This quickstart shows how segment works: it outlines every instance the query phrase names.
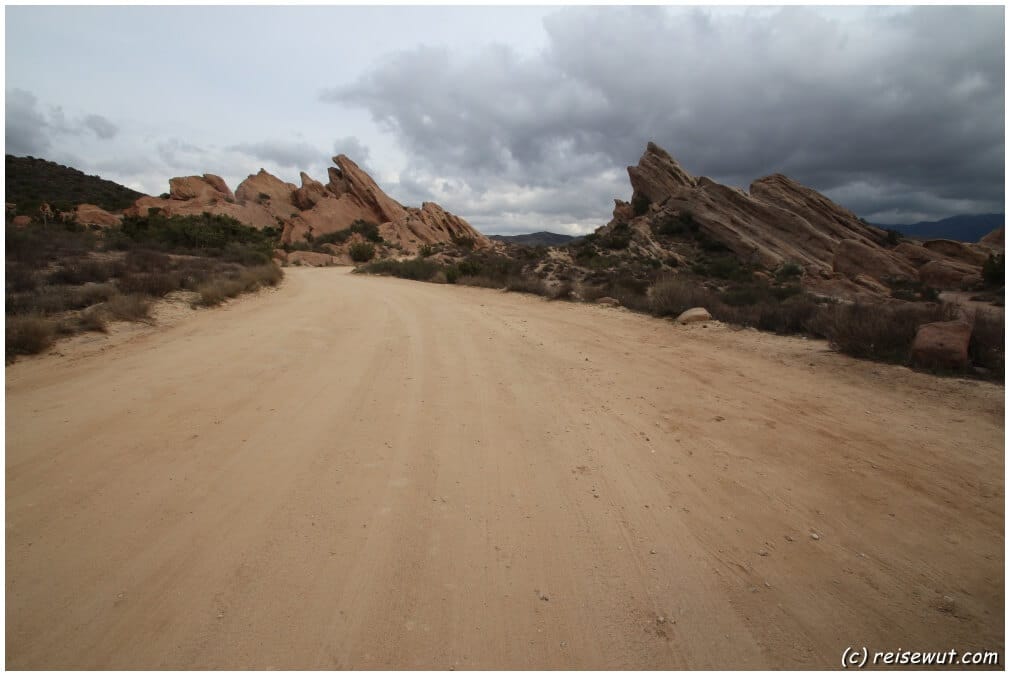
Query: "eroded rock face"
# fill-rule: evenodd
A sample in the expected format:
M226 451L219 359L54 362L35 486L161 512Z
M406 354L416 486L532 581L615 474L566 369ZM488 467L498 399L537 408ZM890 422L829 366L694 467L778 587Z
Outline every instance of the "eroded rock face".
M117 225L121 222L121 217L110 213L95 205L89 204L79 204L74 213L74 217L77 222L82 225L95 225L103 227L109 227Z
M215 184L200 176L188 176L186 177L178 177L170 179L170 199L177 200L199 200L209 202L216 199L225 199L232 196L225 185L225 192L218 189Z
M978 266L952 260L941 259L928 262L918 269L919 280L923 285L940 290L956 290L969 289L981 283L981 275Z
M863 242L851 239L840 240L836 248L833 263L833 269L854 279L859 275L866 275L880 282L891 280L914 280L917 276L915 269L910 264L895 256L885 249L877 248Z
M911 350L912 362L916 365L930 368L963 369L968 366L968 351L972 330L971 325L964 321L933 322L920 326L916 334Z
M981 266L987 258L987 254L972 247L971 245L956 241L941 239L923 241L922 246L927 249L938 253L946 257L972 265L976 265Z
M299 265L311 267L325 267L335 265L339 262L333 255L310 251L293 251L287 254L287 263L291 265Z

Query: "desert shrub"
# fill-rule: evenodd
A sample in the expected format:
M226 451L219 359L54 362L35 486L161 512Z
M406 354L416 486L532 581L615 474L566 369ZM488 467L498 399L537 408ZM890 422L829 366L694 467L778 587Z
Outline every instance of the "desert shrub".
M124 258L125 265L129 270L139 272L149 272L164 271L170 269L172 264L171 258L163 252L141 248L128 250Z
M57 330L57 322L32 312L31 314L8 316L5 323L6 349L6 357L9 361L12 356L22 354L34 354L44 351L52 344Z
M94 306L85 310L79 315L76 328L82 331L107 332L105 311L99 306Z
M163 248L178 252L200 252L211 255L221 255L229 243L242 244L262 250L269 258L272 248L272 240L261 231L243 224L231 217L206 213L199 216L172 216L150 215L146 217L124 217L120 231L126 237L149 248Z
M420 247L418 254L421 258L426 258L433 255L434 251L430 244L425 244Z
M474 276L459 275L455 283L462 286L469 286L498 289L502 288L503 283L490 277L480 275Z
M632 239L632 234L630 226L626 223L617 223L612 228L610 232L600 236L598 240L600 245L607 249L616 250L626 249L629 246Z
M241 294L254 291L265 286L275 286L283 278L283 271L274 263L252 267L244 268L235 275L215 277L201 284L197 289L199 299L197 304L207 306L215 306L229 298L233 298Z
M271 259L270 255L261 247L242 243L230 242L224 246L222 253L222 258L226 261L238 263L245 266L250 266L263 265L269 263Z
M798 264L794 262L785 262L775 271L774 276L777 281L782 282L802 276L803 272L803 268Z
M419 281L429 281L441 267L436 262L420 258L415 258L402 261L390 260L375 261L359 268L355 271L372 274L387 275Z
M704 287L676 276L671 275L660 278L649 290L649 312L657 316L676 316L688 309L695 307L709 307L713 305L714 297L713 293Z
M511 278L506 281L505 287L508 291L525 293L529 293L542 296L547 295L547 289L543 280L533 276L519 275Z
M148 319L150 315L151 303L147 297L139 294L131 294L129 295L117 295L112 297L100 306L99 311L104 312L107 317L114 320L127 321L143 321Z
M52 315L71 310L81 309L103 301L116 294L115 286L108 284L88 284L79 286L57 285L42 286L32 291L7 295L5 306L7 315L31 314Z
M48 262L67 258L82 257L95 248L97 240L94 233L70 229L59 223L49 223L48 225L34 224L28 227L22 228L7 226L5 234L5 256L7 262L16 262L35 268L44 267Z
M359 233L368 240L375 243L381 243L383 240L379 232L378 226L374 223L360 219L356 219L351 225L348 230L352 233Z
M827 338L836 349L852 356L894 362L905 362L909 357L910 349L918 328L922 324L953 319L955 315L953 308L941 304L903 303L894 305L858 304L841 304L820 307L810 321L811 330Z
M20 292L31 291L39 287L41 275L32 267L23 263L11 262L6 263L6 272L5 283L7 292Z
M982 271L983 281L986 287L990 287L1003 286L1005 278L1005 259L1003 254L990 254L983 265Z
M453 244L465 250L472 250L476 243L474 238L466 236L453 234L450 237Z
M976 313L971 341L969 345L969 355L973 364L988 369L997 377L1003 378L1005 360L1005 327L1002 314L981 311Z
M127 294L142 294L154 297L161 297L182 288L182 276L177 272L137 273L124 275L117 280L116 284L121 292Z
M706 277L711 277L733 281L745 281L751 277L751 271L740 264L736 257L730 254L724 254L698 260L692 267L693 273Z
M349 248L349 254L352 260L356 262L366 262L372 259L375 255L375 246L368 242L359 242L352 244Z
M697 232L698 228L698 224L694 219L693 213L689 210L685 210L675 214L667 214L652 225L655 234L666 236L675 236L691 232Z
M55 271L49 275L48 280L49 284L68 284L75 285L90 282L104 282L122 273L125 267L123 263L118 261L78 260L66 261Z
M445 268L444 273L446 278L446 282L450 284L456 284L460 276L460 272L458 268L454 266L449 266Z

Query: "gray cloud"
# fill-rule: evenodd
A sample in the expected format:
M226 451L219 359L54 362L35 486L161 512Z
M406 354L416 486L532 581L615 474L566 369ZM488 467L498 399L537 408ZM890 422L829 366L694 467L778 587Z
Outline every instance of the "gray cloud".
M1002 7L918 7L896 10L852 8L850 18L800 7L720 14L694 9L632 8L567 8L545 19L549 45L538 55L525 58L507 47L495 46L464 58L443 48L424 47L393 54L352 84L324 91L323 100L366 108L381 126L394 134L411 160L397 188L409 195L434 199L491 229L528 229L520 220L546 224L598 224L607 220L613 199L631 193L622 167L635 162L650 139L665 147L690 171L741 187L760 176L779 171L828 194L867 218L895 222L910 214L935 218L957 213L1001 210L1004 198L1004 43Z
M113 123L109 120L101 115L92 114L86 116L83 121L84 125L89 129L94 132L97 137L101 139L110 139L116 136L118 132L118 126Z
M51 145L47 131L48 124L43 114L38 108L38 100L33 94L21 89L13 89L6 92L6 121L5 136L6 152L15 155L37 155L45 152Z
M6 152L16 155L41 155L50 152L54 145L54 141L82 135L88 132L103 140L111 139L118 133L118 126L101 115L89 114L79 119L68 116L60 105L51 107L44 113L37 97L29 91L16 88L6 91L6 125L5 132ZM61 147L56 150L56 158L66 161L80 161Z
M354 136L348 136L334 141L333 148L334 155L340 154L344 154L360 166L365 166L368 162L370 158L370 152L367 146Z
M272 140L252 143L246 143L230 146L227 150L239 152L261 160L272 162L281 167L302 169L318 163L324 153L317 148L303 142L295 142Z

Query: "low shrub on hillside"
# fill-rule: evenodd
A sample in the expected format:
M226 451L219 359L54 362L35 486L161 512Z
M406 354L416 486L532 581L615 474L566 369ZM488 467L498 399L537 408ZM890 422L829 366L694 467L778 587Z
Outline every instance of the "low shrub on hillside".
M857 303L853 304L838 304L820 307L811 321L811 327L815 333L827 338L839 351L856 357L902 363L909 359L911 346L919 326L926 323L956 319L955 310L950 306L931 303L905 303L890 305Z
M35 354L43 351L51 345L57 333L57 322L35 313L30 314L7 316L5 325L6 349L6 356L8 360L17 355Z

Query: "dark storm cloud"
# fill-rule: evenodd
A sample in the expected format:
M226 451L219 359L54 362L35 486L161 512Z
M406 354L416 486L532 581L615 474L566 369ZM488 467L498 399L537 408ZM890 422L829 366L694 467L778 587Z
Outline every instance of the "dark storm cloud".
M488 224L502 213L502 228L523 220L593 224L607 220L612 198L630 194L623 166L635 163L650 139L669 150L690 172L745 187L758 176L781 171L834 197L870 220L915 213L937 218L967 211L1000 211L1003 203L1004 36L1002 7L922 7L893 10L852 8L853 21L835 19L840 13L800 8L714 14L695 9L647 8L566 8L544 21L549 43L543 53L527 58L499 45L463 59L440 47L394 53L352 85L325 91L324 100L362 106L398 138L411 160L399 187L408 193L443 199L446 206Z
M68 117L61 107L52 107L47 111L43 111L36 96L30 92L22 89L11 89L6 92L6 125L5 132L6 152L15 155L42 155L50 151L56 140L70 136L80 136L89 132L94 134L98 139L106 140L114 137L118 131L118 127L105 117L95 114L90 114L78 119ZM69 157L63 149L57 149L58 156L64 159Z
M281 167L301 169L318 163L326 153L304 142L269 140L252 143L247 143L230 146L227 150L239 152L261 160L272 162Z

